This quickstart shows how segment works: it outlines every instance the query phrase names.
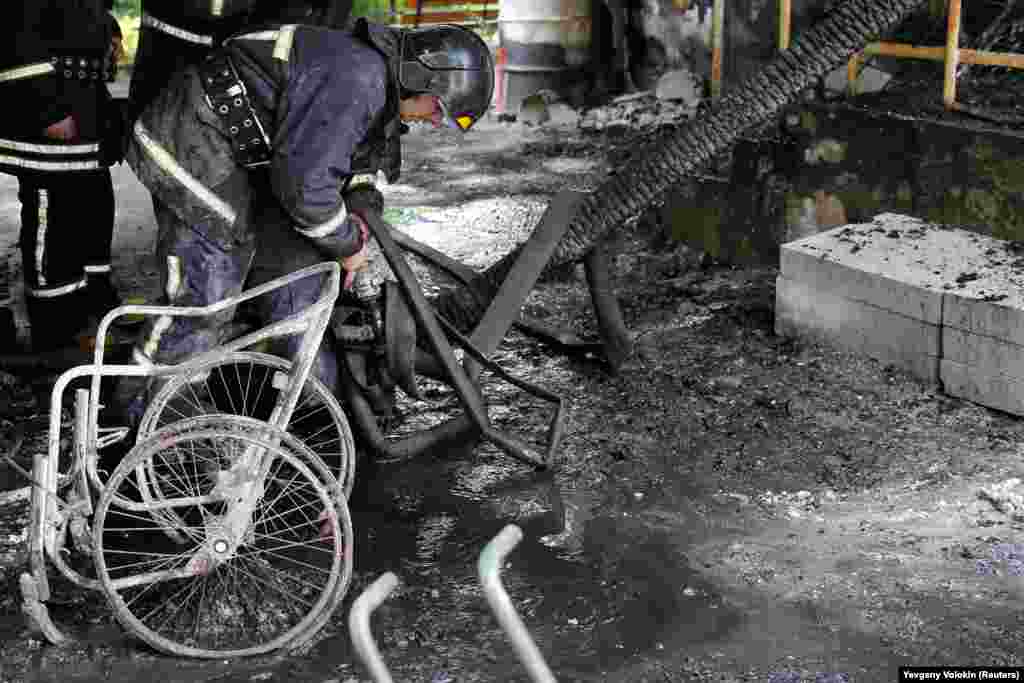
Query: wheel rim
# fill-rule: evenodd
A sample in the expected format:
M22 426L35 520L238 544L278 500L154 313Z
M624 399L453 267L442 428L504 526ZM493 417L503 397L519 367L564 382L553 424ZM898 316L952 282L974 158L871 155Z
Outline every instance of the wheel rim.
M216 359L186 370L169 381L154 397L140 425L139 440L174 422L210 412L215 412L267 420L280 392L275 383L291 370L291 362L276 356L252 352L240 352L224 358ZM355 454L354 442L348 422L340 405L324 384L314 377L308 377L287 429L322 459L330 471L341 484L346 496L350 496L354 484Z
M351 569L351 527L347 509L298 456L257 436L215 429L174 434L160 433L139 446L114 472L97 506L94 534L97 574L119 621L130 631L154 647L173 654L202 657L232 657L270 652L303 635L340 601ZM218 481L222 484L241 454L253 447L266 450L273 458L264 493L254 511L238 552L222 562L209 553L219 532L214 521L228 509L224 501L174 506L176 530L187 540L183 546L170 543L159 525L169 523L166 516L122 509L115 502L145 500L136 474L142 470L161 479L164 492L178 498L212 493ZM195 575L167 580L148 580L152 572L185 569ZM131 576L140 582L136 587L123 584Z

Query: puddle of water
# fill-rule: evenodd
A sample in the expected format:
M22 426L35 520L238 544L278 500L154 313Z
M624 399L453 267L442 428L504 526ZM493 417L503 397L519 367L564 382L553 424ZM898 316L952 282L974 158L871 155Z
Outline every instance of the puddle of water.
M607 508L603 496L577 489L564 495L556 475L517 474L504 460L486 461L477 450L473 461L414 463L399 470L378 473L366 489L368 499L353 501L358 569L374 577L385 571L396 571L410 591L390 605L396 615L381 622L383 630L413 624L449 625L455 629L477 629L481 639L492 638L504 666L510 665L511 651L503 642L478 587L476 560L484 545L507 523L518 523L525 531L525 540L512 552L502 573L505 586L553 669L565 674L612 668L639 654L672 651L691 643L719 638L742 621L689 565L674 536ZM428 658L445 662L444 648L459 645L452 641L430 649ZM377 639L388 638L382 630Z

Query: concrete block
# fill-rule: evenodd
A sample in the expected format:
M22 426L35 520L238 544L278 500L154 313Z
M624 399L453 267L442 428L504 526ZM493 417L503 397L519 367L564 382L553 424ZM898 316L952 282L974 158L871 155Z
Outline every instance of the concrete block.
M945 229L897 214L881 214L870 223L847 225L796 240L782 246L780 272L786 278L841 292L843 296L930 322L939 322L972 332L997 337L1024 344L1024 318L1017 311L1024 311L1024 255L1014 243L959 229Z
M945 325L942 329L942 358L971 367L986 375L995 374L1024 377L1024 346L993 337L975 334Z
M786 279L805 283L822 291L834 293L852 301L857 301L935 325L940 324L942 313L942 293L921 287L874 271L871 265L861 268L834 260L835 252L824 252L820 255L814 254L814 247L794 248L789 244L783 245L780 254L780 272Z
M868 224L848 225L783 245L777 289L776 330L779 334L814 338L897 365L928 381L941 381L948 394L1007 412L1024 415L1024 255L1010 242L959 229L945 229L903 216L883 213Z
M1024 415L1024 377L982 372L979 368L944 358L940 363L940 377L944 392L951 396L960 398L992 408L1017 415Z
M796 336L826 342L889 363L906 370L925 381L936 382L939 376L938 361L941 328L937 325L912 318L859 301L848 299L836 293L780 276L777 280L776 291L775 332L781 336Z
M866 303L932 324L939 324L942 316L942 290L935 272L940 267L930 263L940 260L943 252L956 250L961 245L950 245L947 235L937 235L926 241L922 236L945 231L927 230L926 225L914 219L893 214L882 214L871 223L842 226L781 245L780 272L783 277L808 284L824 290L838 293L845 298Z
M1024 345L1024 297L1021 292L1024 282L1009 285L1002 283L997 286L992 283L983 295L977 291L986 287L985 283L995 279L992 273L986 273L981 283L971 282L956 294L947 294L944 304L944 325L978 335L999 339L1017 345ZM981 296L991 296L989 292L994 296L1005 295L1005 299L998 301L986 301Z
M1013 250L1013 243L958 229L945 229L899 214L880 214L870 223L847 225L785 244L781 250L781 274L786 278L841 292L844 297L867 303L928 322L949 324L978 333L1001 337L1024 344L1024 317L1019 323L1006 309L1024 309L1024 258ZM941 302L944 294L955 295L965 301L956 300ZM1014 329L1017 337L1005 337L1002 331Z

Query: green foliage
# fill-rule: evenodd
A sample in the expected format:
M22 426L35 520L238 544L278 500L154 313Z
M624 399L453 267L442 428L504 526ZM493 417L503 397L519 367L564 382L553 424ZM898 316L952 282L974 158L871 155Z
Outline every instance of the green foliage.
M122 33L122 41L124 49L124 56L120 62L121 66L132 64L135 58L141 14L141 0L114 0L113 11Z
M389 24L390 19L389 14L391 5L390 0L354 0L352 8L351 16L356 17L366 17L371 20ZM396 10L400 8L403 0L395 0Z
M141 0L114 0L114 5L113 10L115 15L119 17L124 16L139 16L141 12Z
M122 38L125 55L121 62L122 65L130 64L134 62L138 42L140 23L140 17L137 15L133 16L129 15L118 15L117 19L122 32Z

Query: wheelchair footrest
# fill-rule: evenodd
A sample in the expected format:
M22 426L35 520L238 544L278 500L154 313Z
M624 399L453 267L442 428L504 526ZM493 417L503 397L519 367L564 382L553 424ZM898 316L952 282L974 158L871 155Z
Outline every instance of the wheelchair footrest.
M53 624L46 607L39 599L39 592L36 579L26 572L21 574L19 581L23 602L22 609L27 618L32 629L42 634L47 641L54 645L66 644L70 640Z

